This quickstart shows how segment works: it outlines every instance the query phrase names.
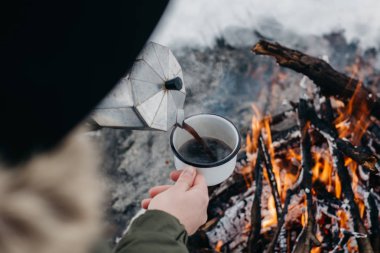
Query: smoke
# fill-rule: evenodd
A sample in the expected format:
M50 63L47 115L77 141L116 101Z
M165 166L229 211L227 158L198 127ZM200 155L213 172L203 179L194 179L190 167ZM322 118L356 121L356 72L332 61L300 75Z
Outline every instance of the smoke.
M355 0L341 1L319 0L310 1L300 0L267 0L263 1L257 0L190 0L172 0L163 18L151 39L162 44L172 46L184 45L199 46L212 46L216 37L221 36L228 27L236 27L247 28L265 33L268 28L280 31L286 31L300 35L320 35L343 30L348 41L359 40L363 47L378 47L380 36L380 16L378 12L380 8L380 2L376 0L365 0L361 1ZM275 33L273 39L276 39Z

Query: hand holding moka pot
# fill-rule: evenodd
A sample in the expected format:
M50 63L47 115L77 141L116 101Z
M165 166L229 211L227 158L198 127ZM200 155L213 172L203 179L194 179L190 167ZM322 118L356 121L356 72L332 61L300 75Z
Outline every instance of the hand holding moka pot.
M183 107L186 95L185 87L183 83L183 76L181 67L169 48L163 46L153 42L149 42L145 47L137 58L130 71L95 109L90 116L92 123L97 127L122 128L156 130L167 131L177 124L181 125L184 119Z

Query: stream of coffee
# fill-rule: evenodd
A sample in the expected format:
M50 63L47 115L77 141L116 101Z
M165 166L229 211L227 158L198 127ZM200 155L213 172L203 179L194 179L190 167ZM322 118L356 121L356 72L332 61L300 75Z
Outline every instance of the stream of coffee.
M214 155L212 151L208 145L203 139L196 131L195 129L186 123L184 121L182 128L192 135L196 141L200 144L203 150L204 150L211 160L216 160L216 156Z

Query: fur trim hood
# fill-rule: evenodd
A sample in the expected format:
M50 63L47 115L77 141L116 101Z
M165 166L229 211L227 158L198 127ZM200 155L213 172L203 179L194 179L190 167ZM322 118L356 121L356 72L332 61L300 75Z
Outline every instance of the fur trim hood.
M99 156L94 152L94 148L85 137L76 132L65 139L59 147L50 152L35 156L26 163L12 168L0 166L0 252L15 253L33 252L46 253L87 253L99 234L102 211L103 184L97 171Z

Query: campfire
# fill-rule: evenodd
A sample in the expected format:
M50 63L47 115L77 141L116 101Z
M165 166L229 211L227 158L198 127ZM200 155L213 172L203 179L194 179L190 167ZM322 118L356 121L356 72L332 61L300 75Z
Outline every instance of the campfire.
M209 220L190 240L189 244L192 252L347 252L380 252L380 226L379 222L380 190L379 178L380 140L380 102L376 95L363 85L363 77L358 76L355 66L351 67L352 78L334 70L327 62L277 44L261 40L252 49L255 53L274 57L280 65L294 70L305 75L300 85L304 95L300 100L290 102L292 108L277 115L264 115L253 105L253 116L250 131L247 135L245 149L239 153L239 161L234 174L226 181L210 190Z

